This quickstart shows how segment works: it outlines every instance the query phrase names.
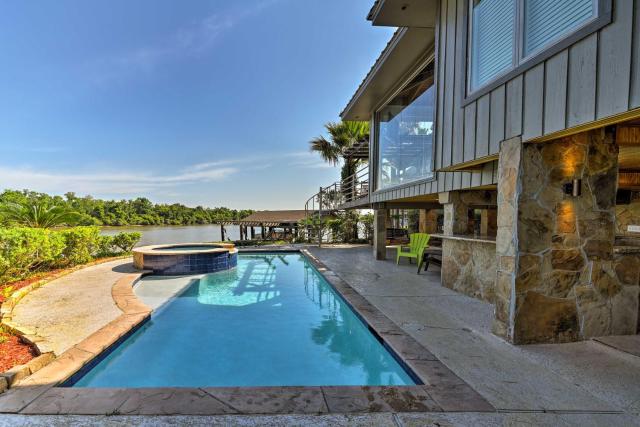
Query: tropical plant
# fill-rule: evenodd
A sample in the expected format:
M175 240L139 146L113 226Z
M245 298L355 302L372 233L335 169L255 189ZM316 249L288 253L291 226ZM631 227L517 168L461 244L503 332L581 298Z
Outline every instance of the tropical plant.
M357 143L369 140L369 122L347 121L340 122L330 122L325 124L325 128L329 136L329 140L323 136L315 137L309 142L311 151L319 153L323 160L336 166L340 158L344 156L347 150ZM344 179L354 174L359 163L358 159L345 159L340 178Z
M124 252L131 252L131 251L141 238L141 233L137 232L129 232L125 233L120 233L112 237L112 244Z
M0 205L0 217L2 217L4 222L36 228L49 228L64 225L76 225L82 216L77 212L64 205L53 205L48 201L41 198L27 200L21 203L17 202L6 202Z

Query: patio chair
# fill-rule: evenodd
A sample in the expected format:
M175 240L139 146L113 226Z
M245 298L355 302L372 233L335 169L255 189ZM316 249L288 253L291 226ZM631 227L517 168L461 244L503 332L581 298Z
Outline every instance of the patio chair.
M430 235L426 233L414 233L409 236L410 240L408 248L408 251L402 250L408 246L399 246L397 249L397 264L399 264L400 258L404 257L408 258L411 264L411 259L415 259L418 264L418 273L423 261L423 253L428 244L430 237Z

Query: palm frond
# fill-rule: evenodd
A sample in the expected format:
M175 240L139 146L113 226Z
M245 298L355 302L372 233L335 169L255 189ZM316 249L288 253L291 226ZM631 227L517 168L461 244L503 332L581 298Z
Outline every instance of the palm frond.
M75 225L82 219L80 214L62 205L56 205L50 206L46 202L39 200L30 200L24 203L20 203L10 202L0 205L0 217L3 222L37 228L47 228L64 225Z

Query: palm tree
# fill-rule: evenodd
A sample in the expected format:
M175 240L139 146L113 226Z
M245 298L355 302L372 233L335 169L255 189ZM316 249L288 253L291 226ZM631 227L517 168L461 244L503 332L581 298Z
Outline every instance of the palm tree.
M309 142L311 151L319 153L323 160L334 165L336 165L341 157L343 157L347 149L358 143L369 140L369 122L345 121L341 122L330 122L324 125L329 136L329 140L323 136L316 137ZM359 162L359 159L346 159L341 172L342 180L355 173Z
M63 225L74 225L78 223L81 217L80 214L63 205L50 205L47 201L39 199L30 199L20 203L8 202L0 205L0 222L4 222L37 228L48 228Z

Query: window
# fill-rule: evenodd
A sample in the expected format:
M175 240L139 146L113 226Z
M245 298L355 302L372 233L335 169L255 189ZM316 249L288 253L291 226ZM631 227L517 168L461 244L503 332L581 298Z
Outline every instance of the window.
M470 40L469 57L470 71L469 88L472 92L486 85L528 60L534 55L541 52L547 47L564 38L596 19L598 14L598 0L471 0L470 21Z
M567 33L589 20L594 16L594 4L593 0L565 0L561 1L551 0L528 0L524 2L525 7L524 14L524 57L528 56L548 44L559 36Z
M393 99L376 113L376 133L378 140L377 189L383 189L422 179L433 177L432 162L432 140L434 129L434 115L435 97L433 81L433 63L431 63L406 85Z
M482 86L507 70L513 68L514 62L515 34L514 30L515 22L515 0L481 0L473 7L472 42L472 90Z

